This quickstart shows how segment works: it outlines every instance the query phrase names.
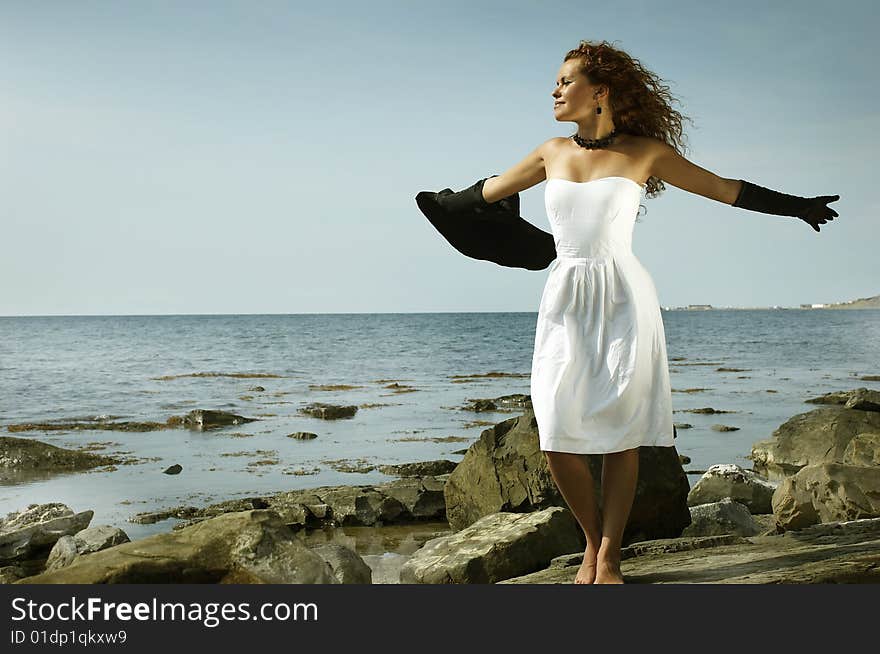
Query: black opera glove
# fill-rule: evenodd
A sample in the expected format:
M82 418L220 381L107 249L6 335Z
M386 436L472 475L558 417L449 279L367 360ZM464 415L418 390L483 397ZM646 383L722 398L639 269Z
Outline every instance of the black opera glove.
M797 217L809 224L815 231L820 232L819 225L830 221L839 216L837 212L827 206L827 203L839 200L839 195L806 198L782 193L760 186L744 180L738 180L742 182L742 188L732 206L769 214Z
M438 194L437 201L442 207L452 212L473 212L479 214L502 211L519 215L519 197L517 193L492 203L486 201L482 194L483 184L490 178L482 178L469 187L455 193L445 189ZM497 177L497 174L490 177Z

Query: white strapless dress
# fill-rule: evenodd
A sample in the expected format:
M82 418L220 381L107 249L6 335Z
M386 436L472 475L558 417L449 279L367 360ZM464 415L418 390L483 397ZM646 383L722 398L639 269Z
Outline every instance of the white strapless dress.
M582 182L549 177L545 189L545 204L558 255L550 266L538 313L530 385L541 450L576 453L612 453L640 446L673 446L672 404L664 327L657 292L652 278L632 252L632 237L643 186L628 177L612 176Z

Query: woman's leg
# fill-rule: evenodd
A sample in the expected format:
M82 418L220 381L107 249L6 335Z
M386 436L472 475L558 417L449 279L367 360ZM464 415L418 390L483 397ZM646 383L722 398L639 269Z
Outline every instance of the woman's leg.
M593 488L594 483L586 457L579 454L544 451L551 474L558 489L584 532L587 543L582 564L576 575L575 583L591 584L596 576L596 562L599 551L602 530L598 507Z
M639 469L639 447L624 451L603 455L602 492L602 534L597 559L597 569L595 583L623 583L620 567L621 547L623 535L634 499Z

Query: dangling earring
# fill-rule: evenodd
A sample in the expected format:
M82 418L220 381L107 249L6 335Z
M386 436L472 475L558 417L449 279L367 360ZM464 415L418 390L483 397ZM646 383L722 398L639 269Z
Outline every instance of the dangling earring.
M597 105L596 112L597 114L601 114L602 112L602 107Z

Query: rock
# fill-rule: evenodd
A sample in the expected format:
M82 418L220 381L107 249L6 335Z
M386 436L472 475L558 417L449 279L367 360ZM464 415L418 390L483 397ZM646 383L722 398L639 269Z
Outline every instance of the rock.
M257 385L259 386L254 386L247 389L247 391L254 392L264 392L266 389L264 387Z
M822 404L835 404L844 405L849 398L851 391L837 391L824 394L822 396L811 398L804 401L807 403Z
M258 419L252 418L248 418L228 412L196 409L188 413L183 419L183 424L189 427L199 429L208 429L231 425L236 425L255 421Z
M449 473L455 469L457 463L449 460L435 460L410 463L383 465L378 466L379 471L385 474L392 475L397 475L405 477L418 476L430 476Z
M844 454L850 441L858 434L880 432L880 412L847 408L843 405L831 404L794 416L778 427L771 438L754 444L750 455L756 471L771 479L780 479L795 474L804 466L827 462L842 462Z
M691 519L691 524L682 531L682 536L705 536L729 534L734 534L742 536L753 536L762 532L761 526L756 523L749 512L748 508L738 502L726 498L720 501L690 507Z
M527 394L511 394L495 398L494 402L497 406L513 408L531 408L531 397Z
M152 524L172 517L180 519L184 519L194 517L198 509L191 506L185 506L167 510L146 512L139 513L129 518L128 521L137 524ZM255 508L257 507L249 506L245 508ZM243 507L236 510L246 510Z
M332 419L349 418L354 416L359 408L355 405L341 406L317 402L299 409L299 412L321 419Z
M366 473L378 468L375 464L367 463L366 459L357 460L345 460L347 459L333 460L325 459L320 462L326 464L336 471L354 473Z
M688 423L684 423L674 422L673 425L675 429L689 429L693 427L694 426Z
M174 532L159 534L80 557L66 567L22 579L15 583L40 584L181 583L257 583L288 584L339 583L329 563L302 544L276 513L266 510L253 510L221 515Z
M398 501L405 509L405 515L408 521L415 520L446 520L446 502L444 492L445 482L431 476L425 476L418 478L405 478L387 483L377 488L382 492Z
M179 474L182 470L182 466L178 464L174 464L163 471L163 474L174 475Z
M688 492L687 504L691 506L716 502L727 497L744 505L754 514L768 514L773 512L771 499L778 485L763 478L753 471L731 464L717 464L710 467Z
M477 412L492 411L496 411L497 406L493 400L489 399L476 399L468 401L471 403L464 407L464 410Z
M78 554L76 544L72 536L67 535L60 537L51 550L47 559L45 569L49 571L63 567L71 564Z
M0 584L10 584L28 575L22 567L17 565L13 565L9 566L4 566L0 567Z
M733 540L714 543L708 538L685 538L635 543L631 547L639 546L640 551L634 556L622 556L621 569L626 583L649 584L777 584L880 583L880 518L820 524L795 532L787 532L781 535L763 535L747 537L723 536L714 538ZM566 566L552 566L540 571L499 582L505 584L572 584L582 557L568 556ZM662 551L655 551L654 543L658 543Z
M807 465L795 475L786 479L775 492L772 499L773 511L780 529L796 530L818 523L880 517L880 467L857 466L834 463Z
M322 501L332 508L334 524L339 526L358 525L373 525L380 522L392 522L406 510L403 504L397 499L371 487L342 487L326 491L321 495Z
M129 432L144 432L162 430L178 426L173 416L166 423L133 421L111 422L103 418L99 418L92 421L79 422L75 421L63 421L44 423L29 423L9 425L7 427L9 432L36 431L56 431L61 430L65 431L84 430L107 430Z
M327 543L310 548L325 560L330 566L334 575L340 584L372 584L372 570L360 556L350 548L334 543Z
M679 460L682 465L690 464L691 462L691 458L685 455L679 455Z
M725 535L670 538L636 542L621 549L621 561L635 557L653 554L664 554L685 551L691 551L702 548L739 543L749 543L744 537L733 534L723 534ZM576 552L555 557L551 562L548 568L565 568L571 566L580 566L583 559L583 552Z
M701 407L703 408L687 409L683 409L681 411L701 414L729 413L733 411L725 410L718 410L711 407Z
M774 513L768 513L766 514L753 514L752 517L761 530L760 535L768 535L782 533L783 530L778 528L775 518Z
M740 429L739 427L731 426L720 424L713 424L710 428L715 431L724 432L735 431Z
M99 551L130 541L126 533L119 528L107 525L102 525L85 529L72 536L64 536L57 541L52 549L46 562L46 572L63 567L73 562L77 556L88 554Z
M511 418L483 431L479 440L472 444L464 458L450 475L445 490L447 519L454 530L462 529L486 515L499 512L529 512L555 506L567 507L552 478L545 457L539 447L537 427L533 412L528 411L521 416ZM641 447L636 495L624 535L624 543L658 537L678 536L691 519L686 502L689 485L674 447ZM601 501L601 479L602 455L585 455L590 465L597 501Z
M309 440L317 438L317 434L310 432L299 431L288 435L287 437L302 440Z
M876 466L880 465L880 433L862 433L854 437L848 444L843 456L843 463L852 465L869 466Z
M444 521L447 513L443 490L446 480L443 476L423 476L398 479L384 484L349 486L329 486L276 493L271 495L230 500L200 508L188 506L138 514L128 519L132 522L147 524L170 518L197 521L227 513L262 508L274 510L287 525L294 528L330 526L376 526L386 524L402 524L419 521Z
M553 558L561 554L574 552L585 547L583 533L569 510L561 507L552 507L529 513L515 513L501 512L485 516L468 527L453 534L429 540L403 565L400 571L400 582L404 584L456 584L493 583L546 567Z
M818 397L805 400L806 403L825 404L842 405L847 408L851 408L870 411L880 411L880 391L870 390L865 387L862 387L846 391L832 392Z
M845 404L846 408L856 409L875 412L880 411L880 391L869 390L863 387L852 391Z
M59 447L29 438L0 436L0 474L3 480L13 484L33 478L48 477L58 473L86 470L101 466L122 464L122 459Z
M69 507L60 503L31 504L26 509L8 514L6 518L0 522L0 562L8 562L27 558L52 547L62 536L74 534L86 528L93 517L93 511L89 510L75 514Z

